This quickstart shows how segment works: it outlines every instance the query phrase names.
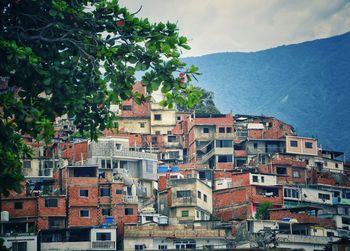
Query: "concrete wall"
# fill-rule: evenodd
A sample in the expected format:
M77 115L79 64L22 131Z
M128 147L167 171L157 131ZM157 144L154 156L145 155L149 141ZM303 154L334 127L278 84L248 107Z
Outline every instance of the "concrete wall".
M268 186L272 186L277 185L277 177L274 175L255 174L254 174L250 173L249 176L249 178L250 184L255 185ZM253 180L253 176L256 176L258 180L259 181L255 182Z
M306 138L294 136L287 136L286 139L286 151L287 153L304 155L308 155L317 156L318 147L317 146L317 140L312 138ZM297 142L297 146L295 147L291 146L291 141L295 141ZM312 144L312 148L306 148L305 144L307 143L311 143Z
M124 117L126 118L121 118L121 119L116 121L119 125L119 129L125 131L123 132L128 132L146 134L150 134L151 131L150 126L150 119L148 118L136 118L138 119L132 118L128 118ZM141 123L143 126L145 127L141 127Z
M41 251L45 251L70 250L80 250L82 251L89 250L91 246L91 243L89 242L53 242L51 243L41 243Z
M0 237L4 239L4 245L8 248L12 248L14 242L26 242L27 250L28 251L36 251L37 249L37 236L35 235L23 235L19 236L8 236Z

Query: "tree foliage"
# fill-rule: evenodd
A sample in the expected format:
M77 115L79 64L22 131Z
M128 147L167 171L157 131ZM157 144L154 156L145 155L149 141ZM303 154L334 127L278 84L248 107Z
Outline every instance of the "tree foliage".
M214 100L214 93L210 91L204 89L200 87L194 87L194 89L201 93L203 93L202 94L198 103L191 109L187 108L189 107L179 105L177 108L180 111L184 111L188 112L190 111L194 111L198 114L219 114L221 113L216 106Z
M193 106L198 100L201 94L189 83L198 70L195 66L187 67L179 58L183 49L190 49L186 37L180 36L176 25L171 23L151 23L146 19L137 18L135 13L130 13L126 8L122 8L116 0L49 0L45 1L35 0L2 0L0 4L0 21L1 25L0 36L0 74L2 87L0 93L0 126L1 132L0 155L0 193L8 194L8 184L4 185L5 181L12 182L21 178L20 160L29 156L29 151L22 142L21 135L27 134L38 140L50 141L54 132L52 123L56 117L66 114L73 119L80 132L88 132L91 138L96 139L100 131L113 126L114 115L110 110L110 104L120 104L123 100L132 99L139 103L149 100L149 97L132 91L132 86L135 82L135 72L142 72L142 81L149 93L160 88L166 97L162 105L171 107L175 103L185 106Z
M256 218L262 220L268 220L270 216L268 210L272 208L273 206L274 205L270 202L262 202L258 207L256 213Z

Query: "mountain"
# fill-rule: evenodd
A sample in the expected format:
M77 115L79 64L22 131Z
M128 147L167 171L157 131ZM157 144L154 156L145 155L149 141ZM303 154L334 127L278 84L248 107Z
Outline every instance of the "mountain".
M323 149L343 151L350 157L350 32L338 36L290 45L286 45L261 51L246 53L235 52L219 53L196 57L184 58L185 63L197 65L202 74L198 79L198 85L215 93L215 103L222 113L226 113L231 111L235 114L249 114L274 116L294 126L299 135L317 137Z

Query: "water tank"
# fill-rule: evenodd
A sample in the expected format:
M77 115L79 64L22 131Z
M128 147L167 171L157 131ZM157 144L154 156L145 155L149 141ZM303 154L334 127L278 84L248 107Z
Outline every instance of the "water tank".
M1 214L1 221L9 221L9 212L7 211L2 211Z

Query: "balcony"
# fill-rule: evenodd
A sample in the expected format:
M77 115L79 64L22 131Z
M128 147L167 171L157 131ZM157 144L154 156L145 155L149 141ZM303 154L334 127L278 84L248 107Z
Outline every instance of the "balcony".
M333 241L333 238L331 237L314 236L302 235L294 235L282 234L278 234L277 236L278 242L285 243L298 243L317 244L323 244L325 245Z
M137 204L138 202L138 198L137 196L129 195L125 195L124 198L124 202L127 203L131 203L135 204L133 203Z
M114 241L92 241L91 243L91 247L92 249L103 250L115 250L116 242Z

